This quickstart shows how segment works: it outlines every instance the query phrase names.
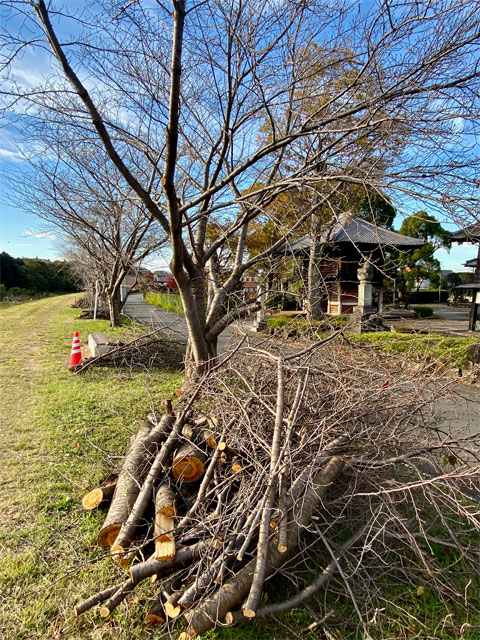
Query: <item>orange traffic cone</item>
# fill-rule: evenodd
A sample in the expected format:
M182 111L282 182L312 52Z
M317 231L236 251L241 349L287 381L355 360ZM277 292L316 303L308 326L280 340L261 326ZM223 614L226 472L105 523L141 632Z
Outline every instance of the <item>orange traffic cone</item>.
M74 334L71 353L70 359L69 363L68 368L73 369L81 364L82 360L82 357L80 345L80 340L78 330Z

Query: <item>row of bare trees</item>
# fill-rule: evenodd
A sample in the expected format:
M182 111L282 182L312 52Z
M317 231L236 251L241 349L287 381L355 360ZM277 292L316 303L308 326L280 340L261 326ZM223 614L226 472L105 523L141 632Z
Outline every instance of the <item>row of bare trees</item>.
M4 111L10 127L27 124L29 135L62 141L58 153L31 158L35 166L52 171L68 150L90 149L97 165L108 168L124 211L155 221L171 246L171 269L179 287L190 335L190 354L198 372L217 354L217 337L231 321L255 309L255 302L228 306L228 301L244 275L302 230L312 217L316 232L323 222L318 212L328 209L334 218L343 204L345 185L359 185L371 193L385 193L402 209L418 199L452 221L478 220L478 149L473 142L478 110L480 24L478 0L389 3L360 5L322 0L286 1L207 2L96 2L75 12L54 1L32 0L24 3L4 2L2 11L9 20L3 33ZM48 77L26 86L21 80L22 54L37 50L48 65ZM259 224L270 221L280 229L279 237L255 256L247 251L248 239ZM271 213L280 195L303 192L303 209L288 224ZM218 274L218 256L225 245L234 241L235 251L228 274ZM208 230L216 225L222 231L212 236Z

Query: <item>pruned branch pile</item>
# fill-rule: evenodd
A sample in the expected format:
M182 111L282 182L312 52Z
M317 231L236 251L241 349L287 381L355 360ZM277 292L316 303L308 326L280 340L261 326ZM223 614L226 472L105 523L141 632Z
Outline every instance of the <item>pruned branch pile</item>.
M322 349L308 348L297 354L279 355L251 348L235 354L186 391L178 406L158 420L151 416L142 426L124 459L98 543L109 547L113 560L128 571L128 577L74 607L76 616L99 604L101 617L109 617L143 580L152 578L153 603L145 621L151 625L178 623L181 639L197 636L218 623L233 624L289 611L325 589L352 602L365 637L370 637L368 618L382 603L381 583L414 583L421 577L443 598L449 597L449 583L436 568L429 551L441 527L443 544L460 555L478 581L478 551L470 542L480 529L476 499L478 435L454 436L441 429L435 414L435 396L448 391L424 380L421 363L415 371L393 371L380 360L347 346L324 345ZM264 601L270 579L281 574L288 577L297 592L279 601Z
M185 353L183 344L169 338L159 329L151 333L144 334L127 343L112 344L113 349L103 355L86 359L83 365L75 373L80 373L93 366L128 367L139 367L148 368L156 366L166 368L183 368Z

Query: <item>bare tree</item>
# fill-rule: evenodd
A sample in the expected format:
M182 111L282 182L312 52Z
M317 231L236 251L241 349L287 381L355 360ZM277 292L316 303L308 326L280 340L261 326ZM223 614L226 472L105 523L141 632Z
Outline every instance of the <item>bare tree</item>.
M118 173L118 183L127 185L168 236L172 247L171 270L179 285L190 338L190 352L198 372L216 356L218 335L230 322L256 308L247 302L227 311L227 300L246 273L284 242L347 182L381 190L402 206L418 198L450 219L478 219L477 171L479 160L473 130L478 112L480 17L478 0L386 3L358 7L352 3L315 0L300 2L257 1L192 3L174 0L169 7L163 4L96 2L77 15L68 14L53 1L33 0L24 3L4 2L11 24L23 26L11 33L5 31L4 65L7 118L26 118L32 131L47 126L75 128L78 139L97 139ZM275 244L251 258L245 250L252 224L280 194L300 188L312 192L312 203ZM43 86L22 88L16 82L15 68L24 48L49 46L56 68ZM227 278L215 279L216 254L235 237L236 254ZM220 219L226 231L211 241L207 233L210 224ZM402 140L392 163L392 146L385 142L401 130ZM315 66L305 64L305 52L315 44ZM312 109L300 108L309 87ZM206 298L207 281L213 294Z
M121 287L127 273L138 274L143 260L159 249L166 241L165 235L133 192L116 184L111 164L103 158L98 159L93 150L70 146L68 136L63 135L61 140L53 141L44 136L41 153L30 159L30 170L10 176L9 180L14 199L25 210L32 212L52 226L61 230L70 261L83 285L89 290L98 279L102 296L108 307L111 325L117 326L121 324L120 312L127 298L121 298Z

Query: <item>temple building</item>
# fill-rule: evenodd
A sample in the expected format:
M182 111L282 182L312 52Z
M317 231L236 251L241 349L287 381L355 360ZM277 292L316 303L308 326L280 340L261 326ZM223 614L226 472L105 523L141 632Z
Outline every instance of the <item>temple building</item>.
M342 214L336 222L325 230L319 240L322 250L322 256L317 267L323 286L322 310L327 314L336 315L347 314L355 312L366 315L382 311L383 303L383 280L385 275L384 268L387 255L392 250L408 251L423 246L423 240L403 235L381 227L350 214ZM311 242L310 237L306 236L283 248L282 253L285 257L294 256L302 261L304 274L308 272Z

